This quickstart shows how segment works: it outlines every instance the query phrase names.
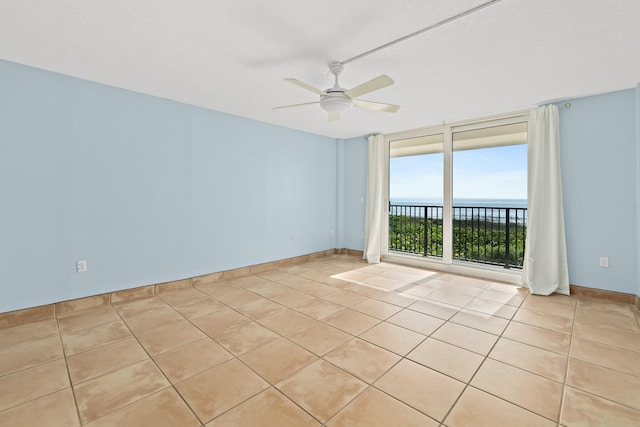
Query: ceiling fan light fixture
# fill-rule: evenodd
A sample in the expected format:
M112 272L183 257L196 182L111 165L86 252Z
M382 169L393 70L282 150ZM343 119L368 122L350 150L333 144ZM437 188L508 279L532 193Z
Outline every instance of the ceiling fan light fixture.
M348 109L352 107L353 101L349 96L343 93L332 93L321 97L320 103L321 107L327 112L332 113L339 113Z
M395 105L369 101L358 99L358 97L391 85L395 82L388 76L383 74L377 77L348 90L341 87L338 81L338 77L343 69L343 64L338 62L329 64L330 71L334 75L335 79L334 86L324 91L293 78L286 78L285 80L302 88L320 95L319 101L275 107L274 109L278 109L302 106L302 105L319 104L323 110L329 114L329 121L334 121L339 119L340 113L353 107L362 108L375 111L380 111L393 113L397 111L399 106Z

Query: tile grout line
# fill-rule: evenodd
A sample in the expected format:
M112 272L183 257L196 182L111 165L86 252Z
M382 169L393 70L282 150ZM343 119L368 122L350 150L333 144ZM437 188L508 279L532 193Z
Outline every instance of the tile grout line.
M379 380L396 366L405 360L412 363L415 363L427 369L433 370L433 371L443 375L456 381L460 381L458 379L424 365L407 357L413 350L430 338L435 339L431 337L435 333L450 321L456 314L452 314L448 319L443 319L413 310L409 309L414 303L407 307L403 307L400 311L389 316L385 319L363 332L362 334L383 322L386 322L388 319L405 310L409 310L413 312L435 318L444 321L441 325L436 328L422 340L411 350L404 355L401 355L400 359L389 368L366 388L373 388L391 398L435 421L441 425L443 425L444 421L455 404L466 388L464 388L452 406L442 419L442 421L439 421L432 416L423 412L420 410L379 388L374 385ZM391 324L410 331L417 332L399 325ZM457 314L463 308L457 308ZM382 348L374 343L370 344L378 346L376 347ZM423 301L425 299L421 299L415 302ZM393 352L391 353L398 354Z
M199 421L202 426L205 423L201 421L199 417L172 382L160 367L145 347L143 346L138 337L134 332L121 314L120 314L110 302L110 305L127 328L132 336L148 357L149 359L167 381L170 387L166 387L142 398L128 404L122 407L110 412L102 417L107 416L125 407L130 406L148 397L167 389L172 388L177 394L195 418ZM162 300L175 311L174 307ZM153 297L159 298L158 294L154 294Z
M178 382L184 382L211 369L213 369L233 360L237 361L248 368L253 372L257 373L243 362L239 357L228 350L211 336L177 310L174 306L158 295L160 299L190 324L205 335L205 337L216 343L225 351L230 354L232 358L205 369L187 378L183 379ZM212 420L202 420L173 382L169 379L161 368L157 364L154 358L149 355L158 368L167 379L173 388L193 414L201 423L202 426L210 422L241 405L269 388L264 389L236 404L217 415ZM235 328L255 321L247 316L245 316L233 307L224 302L217 299L203 291L195 286L192 287L208 297L224 305L225 307L249 319L251 321L228 328L222 331L219 335ZM194 317L195 318L201 317L224 310L222 309L217 311ZM162 354L175 349L171 349L161 353ZM271 384L263 378L267 383L271 388ZM224 279L219 282L226 282Z
M376 381L390 371L394 367L402 361L406 359L411 362L416 363L406 357L408 354L434 334L437 330L444 326L447 322L448 324L455 315L454 313L446 319L443 319L413 310L408 307L420 301L424 301L424 298L420 297L416 301L412 303L407 306L402 306L395 304L389 303L396 306L400 308L398 312L392 314L383 319L375 318L380 321L375 325L374 325L362 332L358 335L354 335L350 334L350 335L354 336L354 339L359 339L369 342L365 339L359 336L363 334L380 324L387 321L389 319L399 313L405 310L410 310L419 314L426 315L444 321L439 327L433 330L430 334L426 336L411 350L404 355L399 355L391 350L391 353L401 356L399 360L376 379ZM361 393L357 396L353 398L350 402L345 405L345 407L347 406L368 389L372 387L399 402L418 411L419 413L423 413L405 402L399 400L395 397L390 395L374 386L372 382L371 384L367 384L367 388ZM343 369L324 359L325 355L320 358L328 363L332 364L332 365L341 370L344 371ZM420 333L404 327L399 325L391 324L413 332ZM386 351L390 351L379 346L374 343L370 343L370 344L382 349ZM459 313L462 308L460 307L456 307L456 313ZM376 296L367 297L367 299L376 299L377 294ZM331 418L335 417L344 407L337 412ZM460 381L445 374L444 375L457 381ZM386 292L393 292L393 289L392 289ZM432 419L434 419L425 413L424 415L428 416ZM363 313L358 311L358 312L363 314L368 315L367 313ZM443 303L439 302L435 301L435 303ZM382 301L384 302L388 303L390 302ZM486 332L485 330L480 332ZM477 296L472 298L475 299ZM423 367L424 365L419 364ZM323 320L318 320L321 322ZM428 369L432 369L427 367L426 367ZM354 340L352 339L349 342ZM408 285L412 283L408 283ZM338 348L342 346L338 346ZM352 375L348 373L348 371L347 374ZM485 289L487 288L482 288ZM451 322L454 323L456 322ZM466 325L461 325L464 326ZM474 329L476 328L471 328ZM435 371L438 372L440 371Z
M512 320L509 320L509 322L503 330L489 350L487 352L483 359L469 379L465 384L462 390L453 403L441 421L441 425L444 425L445 420L447 419L464 394L469 387L471 387L471 383L488 358L489 358L489 355L500 339L508 327ZM499 396L494 396L496 397L501 399ZM518 310L520 308L518 305Z
M432 416L423 412L417 408L414 407L407 402L405 402L381 389L373 385L396 366L405 360L412 363L415 363L427 369L433 370L433 371L452 379L456 381L461 381L457 379L441 372L408 358L407 356L412 350L402 357L393 365L375 380L370 386L399 402L428 417L434 420L441 425L451 409L444 416L442 421L439 421ZM435 329L420 342L416 347L423 343L425 341L430 338L435 339L431 336L450 321L438 318L445 321L440 326ZM454 316L453 314L450 318ZM461 395L464 389L460 394Z
M313 415L309 413L305 410L283 393L273 384L245 363L240 359L240 355L236 355L230 352L221 344L213 337L209 335L195 324L189 319L185 318L182 314L178 312L184 319L192 325L203 333L206 337L219 345L233 357L230 359L196 374L189 378L216 367L233 360L237 361L250 370L266 382L270 386L265 389L261 390L255 394L227 409L223 412L215 416L212 420L206 421L202 421L188 403L176 387L176 391L189 408L200 421L204 424L210 422L241 405L253 398L259 394L271 388L284 395L286 398L308 414L314 419L316 419ZM217 299L211 295L194 286L199 291L211 298L215 301L217 301L224 305L228 309L230 309L248 319L250 321L241 325L237 325L226 329L217 335L220 335L236 328L242 326L247 323L257 323L268 329L273 332L280 336L280 338L288 339L287 337L261 324L255 319L249 317L238 311L236 308L229 305L223 301ZM260 297L281 305L283 305L268 298L251 291L245 288L243 288L235 284L231 283L230 285L238 289L243 289L251 293ZM175 307L163 299L164 302L176 311ZM295 372L303 369L309 365L306 365ZM288 307L282 306L286 309L294 310ZM170 382L175 389L175 385L170 381ZM295 373L292 373L288 376L291 376ZM202 317L202 316L198 316L194 318ZM229 283L223 280L221 281ZM264 344L262 347L268 344ZM181 380L186 381L187 379ZM276 283L280 282L273 282Z
M579 304L581 298L578 294L577 300L574 306L572 321L571 326L571 333L569 336L569 344L565 364L565 370L562 385L562 393L560 397L558 412L558 426L561 424L564 411L565 398L567 385L567 381L569 373L569 367L574 339L575 323L576 318Z
M319 422L321 426L325 426L327 422L328 422L347 406L356 399L370 387L368 383L366 388L360 393L350 400L342 407L328 419L324 422L321 421L295 401L288 396L273 383L263 377L257 372L252 368L242 361L239 357L234 355L236 359L253 372L268 383L270 387L268 388L273 388L275 390L290 402L299 408L313 419ZM289 342L294 345L299 346L310 353L314 355L317 359L309 363L290 373L285 377L278 380L278 383L290 378L310 365L317 362L321 360L350 375L349 373L343 370L343 369L324 359L325 355L336 349L331 350L324 355L320 356L305 348L296 343L290 339L288 335L283 335L276 331L274 331L266 326L258 322L259 319L251 319L252 321L257 323L279 335L283 339ZM330 327L334 328L332 325L329 325L322 320L312 318L292 308L282 305L287 309L294 311L315 321L315 322L319 322ZM295 289L273 279L273 283L287 287L287 288L295 290ZM280 303L262 295L257 294L262 297L280 305ZM342 331L353 337L347 342L349 342L358 337L351 334L347 332ZM298 331L293 331L290 333L296 333L304 330L309 328L303 328ZM322 298L311 295L312 296L317 299ZM335 348L338 348L347 343L342 344ZM308 295L306 292L302 291L304 293ZM329 315L324 318L332 316ZM346 306L341 309L347 308ZM333 286L328 284L327 284L329 286ZM338 290L340 288L335 288ZM261 394L264 390L260 392ZM310 326L310 328L314 326ZM334 329L340 330L336 328ZM230 410L234 408L230 408Z
M442 422L443 423L453 410L464 393L469 387L476 388L470 384L479 371L485 363L487 359L490 359L489 355L495 347L499 340L503 338L504 332L513 321L512 318L499 336L495 343L493 344L491 349L489 350L481 363L472 376L466 384L463 390L449 410ZM477 388L479 390L492 396L538 416L556 423L558 426L560 422L559 415L557 421L552 420L543 415L496 395L487 391ZM544 378L547 378L540 375L518 367L514 366L514 368L519 369ZM520 303L522 304L529 296L534 294L530 294ZM518 311L523 307L518 306ZM512 365L507 363L507 365L512 366ZM515 317L516 311L513 317ZM565 374L566 376L566 369Z
M376 300L393 305L400 308L398 312L390 315L383 319L375 318L378 322L374 325L356 335L355 335L350 332L344 331L339 328L335 328L352 336L347 343L340 344L336 349L356 339L359 339L367 342L376 347L392 353L400 357L399 360L384 372L376 379L370 383L364 382L368 385L362 392L355 396L348 402L334 413L326 422L320 424L324 425L334 418L338 414L364 393L372 387L406 406L416 409L404 402L388 394L374 386L377 381L385 375L399 363L406 359L408 361L413 361L407 357L409 354L422 344L441 328L448 323L454 324L458 325L458 323L452 320L455 315L465 308L457 308L456 313L445 320L428 314L411 309L410 307L421 301L429 301L428 298L421 297L414 302L406 306L378 299L380 294L370 296L359 294L366 298L365 300ZM392 317L405 310L410 310L417 313L444 320L442 324L428 335L427 335L417 344L411 349L403 355L379 346L361 337L364 334L382 323L386 323L397 326L409 331L420 333L418 332L400 325L396 325L387 321ZM573 317L571 321L571 332L569 335L569 348L566 354L565 365L564 378L562 381L562 394L560 398L558 413L558 418L556 422L556 426L560 426L562 419L561 419L564 408L564 401L565 391L568 387L567 382L569 372L568 371L568 367L574 342L574 336L576 315L578 311L578 301L573 306ZM502 338L507 339L504 335L509 326L514 322L521 323L513 320L515 313L508 321L506 326L502 330L497 339L486 354L482 361L469 380L466 382L464 387L440 423L441 427L445 421L458 403L461 398L469 387L474 379L478 372L490 357L489 356L497 344ZM161 372L171 386L185 403L195 417L198 418L198 417L176 388L172 381L168 379L168 378L160 368L144 346L140 342L137 335L133 333L128 324L121 315L109 301L109 306L116 311L117 315L127 328L131 335L142 348L147 356ZM74 397L74 402L76 406L76 412L79 420L82 423L79 412L78 404L73 383L71 381L67 355L64 349L59 323L54 306L54 318L56 322L56 329L59 342L62 347L62 352L69 379L70 387ZM227 283L239 289L243 289L258 296L263 299L271 301L286 308L311 319L317 322L333 328L336 327L325 322L324 319L330 316L326 316L321 319L316 319L312 317L308 316L301 312L297 311L297 308L292 308L281 304L253 291L233 283L233 279L230 279ZM315 417L302 408L297 403L293 401L281 391L273 384L265 379L266 383L270 386L268 388L257 393L234 406L217 415L214 419L232 410L238 406L241 405L269 388L272 388L287 399L313 418L317 420ZM164 304L169 306L191 325L203 333L207 337L220 345L215 338L208 335L194 324L181 313L177 311L176 306L174 306L168 302L158 294L154 294L154 297L158 297ZM324 295L318 296L310 294L305 291L296 289L293 287L276 281L271 279L264 279L277 284L310 296L316 299L324 300L323 296L336 291L330 292ZM254 322L264 327L266 327L258 322L259 319L255 319L245 315L238 310L237 307L233 307L221 301L220 302L225 307L249 319L249 322ZM507 400L487 392L485 392L499 399L507 402L523 409L528 412L535 414L543 418L548 419L548 418L540 415L536 412L515 404ZM288 273L314 282L331 286L336 290L343 290L345 289L327 283L297 275L298 274ZM324 359L325 356L335 350L334 348L322 356L314 355L318 358L315 360L322 360L343 371L343 369ZM231 354L233 359L237 360L261 378L261 376L247 365L240 359L240 355ZM107 414L105 416L135 403L168 388L168 387L148 396L146 396ZM420 363L414 362L429 369L431 369L450 378L461 381L450 376ZM279 337L284 339L296 345L290 338L274 331ZM219 301L215 298L192 285L193 288L206 295L214 301ZM483 332L488 332L485 330L463 324L459 324L462 326ZM522 303L531 295L527 295L525 298L517 308L516 313L523 308ZM305 365L293 373L289 374L289 377L295 374L309 365ZM549 329L525 323L522 324L547 330ZM522 368L518 368L530 373L547 378L543 375L540 375ZM222 331L224 332L241 326L243 325L237 325ZM557 352L533 345L532 347L538 348L556 353ZM341 310L349 309L353 310L351 307L341 306ZM262 277L257 272L249 275ZM637 315L634 316L637 324L640 320ZM98 345L86 351L101 347L102 345ZM614 403L621 404L609 399L604 399ZM395 291L391 289L385 292L390 293ZM453 344L449 344L458 348L463 348ZM478 298L477 294L472 300ZM525 345L531 345L526 343L521 343ZM600 343L597 340L592 342ZM369 314L363 313L361 314L369 316L367 315ZM356 312L361 313L360 311L354 310ZM424 413L418 410L422 415ZM312 269L307 270L312 272ZM122 341L125 339L117 341L118 342ZM108 345L113 343L105 344L104 345ZM516 340L515 340L515 342L521 342ZM170 348L167 352L172 350ZM345 371L347 374L352 375L347 372ZM429 415L425 414L427 416L431 418ZM538 310L532 310L538 312ZM546 312L540 312L543 314Z
M331 350L325 354L320 357L312 352L310 353L319 358L315 361L310 363L291 373L286 377L277 381L279 382L283 381L287 378L294 376L298 372L304 369L311 364L316 362L317 360L321 360L325 362L330 364L341 371L346 373L348 375L353 376L359 380L362 381L361 379L353 375L346 371L342 368L325 359L325 356L330 353L336 349L341 347L354 340L355 339L360 339L366 341L358 336L359 335L354 335L348 332L345 332L352 337L347 343L344 343ZM344 405L337 410L325 423L323 423L291 399L278 388L273 384L267 381L271 386L279 392L283 394L289 401L291 401L299 407L306 413L319 422L324 425L332 419L345 408L354 401L360 396L367 390L373 386L373 384L370 384L365 381L363 381L367 386L364 390L355 396ZM374 318L380 322L370 328L367 329L360 334L362 334L374 327L385 321L396 314L405 309L406 308L400 307L402 309L396 313L390 315L384 319ZM404 358L402 355L399 360L379 377L378 379L403 360ZM300 345L290 340L292 339L287 336L279 334L281 338L285 339L295 345ZM311 318L314 320L328 326L333 328L333 326L328 324L321 319L320 320ZM294 309L289 307L284 306L287 308L303 315L305 313L301 313ZM275 283L288 287L290 287L286 285L281 283L274 280L274 284ZM362 295L366 297L364 301L375 298ZM355 311L365 315L369 315L361 312ZM236 356L241 363L243 361ZM245 365L254 372L249 366L245 364ZM375 347L382 348L372 343L371 344L377 346ZM332 316L330 314L324 318ZM426 336L421 342L426 340ZM314 297L317 299L322 297ZM401 402L408 406L410 406L403 402ZM305 329L306 328L302 328L301 331ZM256 371L256 374L260 375ZM348 307L342 307L345 308L350 308ZM382 350L389 351L384 349ZM308 349L304 349L308 351Z
M65 366L69 383L69 386L72 393L75 409L79 425L81 426L84 425L80 412L74 384L71 377L68 362L67 356L62 339L62 335L60 331L60 327L58 322L58 318L54 304L54 317L59 340L62 351L63 357L65 362Z
M561 399L561 412L564 408L564 397L566 388L570 388L595 397L614 404L616 405L623 406L634 411L640 412L639 409L628 404L617 401L611 398L596 394L590 391L566 384L566 380L568 376L568 365L570 362L571 356L571 352L573 345L573 331L575 327L575 320L572 326L571 340L567 360L567 368L565 374L565 381L563 385L563 395ZM600 368L605 369L620 374L636 378L640 378L640 376L638 376L624 372L614 368L606 366L593 362L581 359L576 359L589 364L595 365ZM611 344L605 343L588 338L577 336L576 338L593 343L639 354L639 352ZM588 297L578 296L578 301L575 308L577 314L579 302L584 298L591 299ZM594 309L594 311L598 311L602 313L607 313L607 312Z
M443 325L441 325L424 338L409 351L405 355L401 355L390 350L384 348L361 337L365 333L385 322L418 334L423 335L417 332L399 325L396 325L386 321L394 316L409 308L396 305L392 303L387 303L400 307L400 311L392 314L383 319L371 316L368 314L355 310L357 312L371 317L377 320L379 322L356 335L351 334L354 338L335 348L339 348L356 339L362 340L378 348L401 357L397 361L381 374L380 376L370 383L366 383L367 387L360 393L351 400L343 407L338 410L327 422L334 418L336 416L345 408L368 390L368 389L373 388L378 391L403 404L432 419L429 415L425 414L417 409L380 389L374 386L375 381L376 382L405 359L410 361L412 360L405 358L408 354L425 341L438 329ZM330 361L324 359L325 355L320 358L335 367L350 375L353 375L342 368L334 364ZM367 297L367 299L375 299L375 297ZM326 354L328 354L336 349L333 349ZM354 375L357 378L362 381L361 379Z
M307 412L304 408L300 407L297 403L293 401L281 391L273 384L245 363L240 359L240 355L236 355L230 352L221 344L214 337L210 336L204 331L195 324L178 312L182 317L192 325L199 330L208 338L219 345L233 357L230 359L196 374L194 376L202 373L209 369L212 369L223 364L232 360L236 360L237 361L250 370L265 381L268 385L270 386L262 390L231 407L227 408L224 412L218 414L211 420L202 422L203 425L208 422L212 421L228 412L245 403L253 398L258 395L262 393L270 388L272 388L284 396L287 400L291 402L297 406L306 413L313 418L317 420L313 415ZM249 319L249 322L245 323L257 323L277 334L281 337L291 342L287 337L261 324L257 320L259 319L254 319L245 315L237 310L237 308L229 305L223 301L217 299L211 295L194 286L196 289L214 300L219 302L227 308L232 310L237 313ZM256 293L250 290L237 285L231 282L230 285L238 289L242 289L247 291L262 298L266 299L277 304L282 305L285 309L294 310L289 307L285 306L262 295ZM179 391L175 388L175 384L170 381L170 382L183 401L186 403L189 408L200 421L200 419ZM236 326L228 328L221 332L219 335L241 326L243 325L236 325ZM175 310L177 311L173 305L166 301L167 300L162 299L165 303ZM306 365L288 376L289 377L293 375L297 372L303 369L309 365ZM282 285L280 282L274 282L275 283ZM258 347L258 348L262 347L268 343ZM222 282L227 282L229 281L222 280ZM257 274L251 274L257 277ZM196 317L202 317L201 315ZM186 381L187 379L182 380ZM303 315L305 314L299 313ZM204 316L208 314L202 315Z
M485 357L485 358L474 374L465 387L458 398L459 399L462 394L463 394L467 387L469 385L473 378L484 362L488 357L489 354L493 348L497 343L504 333L504 332L508 326L513 320L513 315L511 319L506 319L504 320L509 320L509 322L505 328L503 329L502 333L498 336L498 340L494 344ZM451 316L450 315L449 319L445 320L443 324L441 325L422 340L421 341L421 342L414 347L414 349L432 335L439 329L447 323L449 322L457 324L457 323L451 320L455 315L455 314ZM409 309L410 311L410 306L405 307L401 306L398 306L402 309L396 313L393 314L382 320L378 318L377 320L381 320L375 325L361 333L360 335L364 334L365 332L369 330L383 322L385 322L396 314L406 309ZM404 359L411 360L406 357L406 354L405 356L401 356L401 359L384 373L381 376L385 374L391 369L399 363ZM360 338L359 335L357 335L349 334L351 335L355 338L362 339L366 341L364 338ZM471 329L478 330L482 332L486 332L486 331L472 327ZM326 324L321 318L320 320L314 319L318 321ZM401 327L410 331L412 330L403 327L399 325L395 325ZM369 384L367 388L368 389L369 387L373 387L373 384ZM457 311L458 314L462 308L458 308ZM533 412L525 408L522 408L529 412ZM373 299L376 297L368 297L368 299ZM375 344L376 343L371 343L372 345L376 345L376 347L380 347ZM455 406L455 402L454 404L450 409L449 413L453 407L454 406ZM281 283L279 282L275 282L281 284L288 287L288 286ZM288 338L283 336L282 337L288 340ZM324 360L324 356L322 356L321 359ZM518 310L522 307L518 306ZM331 362L325 360L326 362L331 363ZM397 306L396 304L390 303L392 304ZM401 402L404 403L406 406L406 403L405 402ZM297 310L293 309L291 309L295 311ZM407 354L411 352L410 350ZM336 367L339 369L342 369L338 367ZM448 412L447 415L444 417L448 416ZM420 314L424 314L426 313L422 313ZM461 326L465 326L467 325L463 325ZM354 397L354 399L352 401L356 399ZM346 407L348 404L344 406ZM375 388L378 390L380 389ZM342 410L343 408L339 409ZM320 297L315 297L318 298ZM347 308L349 307L344 307ZM367 313L362 313L365 314ZM443 320L445 319L440 319ZM396 354L398 353L393 353ZM452 378L454 377L449 377ZM456 402L457 404L457 399ZM443 421L444 423L444 418ZM292 287L291 289L293 289ZM413 305L412 303L411 305ZM287 308L289 308L288 306ZM412 311L414 311L413 309ZM420 313L419 311L418 313ZM301 314L303 314L302 312ZM431 317L433 317L432 315ZM456 347L458 347L457 345ZM424 366L423 364L422 366ZM301 369L303 369L302 367ZM436 372L438 372L437 370ZM293 375L292 373L291 375ZM393 397L392 395L391 397ZM517 404L516 406L518 406ZM535 413L534 411L533 413ZM537 415L539 415L538 413ZM475 300L475 297L474 298ZM521 303L522 305L522 302ZM574 309L575 311L575 308ZM335 414L334 415L335 417Z
M223 349L231 354L234 358L229 360L236 360L267 383L270 386L265 389L261 390L256 394L251 396L234 406L229 408L223 412L217 415L212 419L214 420L219 417L239 406L243 404L257 395L262 393L270 388L272 388L284 396L287 400L291 402L302 410L314 419L322 424L319 420L291 399L272 383L261 375L255 370L250 366L245 363L239 356L240 356L249 352L243 353L239 355L236 355L230 352L221 344L216 341L215 338L210 336L203 331L208 338L220 345ZM257 323L276 334L280 337L270 342L278 341L276 340L281 339L285 339L293 344L298 345L290 340L287 336L283 335L278 332L271 329L266 326L261 324L255 319L250 318L247 316L245 316L251 320L251 322ZM293 376L296 373L305 368L316 361L310 363L291 373L286 377L278 381L278 382L282 381L286 378ZM220 302L224 304L229 308L244 316L243 314L239 312L232 307L221 301ZM225 333L240 326L235 326L225 330L220 334ZM250 351L256 350L270 343L267 343ZM309 353L313 354L319 359L321 358L311 352ZM291 309L289 307L283 306L286 309ZM263 298L267 299L269 298L259 295ZM269 299L269 301L276 302L274 301ZM215 366L219 366L223 363L220 364ZM222 363L228 362L226 361Z

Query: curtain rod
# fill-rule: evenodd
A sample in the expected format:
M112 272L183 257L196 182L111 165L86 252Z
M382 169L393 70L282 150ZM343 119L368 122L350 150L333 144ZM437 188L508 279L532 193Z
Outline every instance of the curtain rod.
M561 108L569 108L571 107L571 103L568 102L562 105L559 105L556 107Z

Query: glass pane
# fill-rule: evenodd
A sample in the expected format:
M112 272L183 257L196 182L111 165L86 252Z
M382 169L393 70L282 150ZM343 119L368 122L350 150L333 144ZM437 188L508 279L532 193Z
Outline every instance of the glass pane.
M452 219L453 259L508 267L521 268L523 261L527 214L527 123L518 123L453 133L453 204Z
M425 256L442 257L443 171L443 134L438 134L392 141L390 143L390 162L389 183L390 187L389 226L389 250Z

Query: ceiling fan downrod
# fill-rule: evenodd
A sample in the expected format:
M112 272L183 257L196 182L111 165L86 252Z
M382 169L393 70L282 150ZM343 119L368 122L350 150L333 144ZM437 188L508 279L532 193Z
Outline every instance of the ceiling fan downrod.
M345 93L345 89L341 88L338 81L338 76L344 70L344 65L339 62L334 62L329 65L329 69L335 78L333 87L325 91L325 95L322 95L320 101L321 108L330 113L338 113L343 111L352 107L353 101L351 97Z

